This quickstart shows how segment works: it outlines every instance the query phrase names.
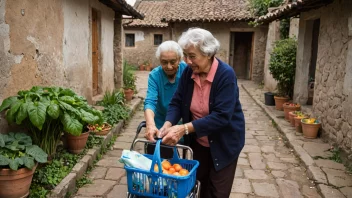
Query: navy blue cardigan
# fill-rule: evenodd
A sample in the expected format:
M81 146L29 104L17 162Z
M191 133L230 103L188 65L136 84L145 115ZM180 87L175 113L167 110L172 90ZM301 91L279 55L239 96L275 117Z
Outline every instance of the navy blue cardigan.
M187 67L184 71L181 78L177 89L168 108L166 120L171 122L174 126L182 118L184 123L192 122L195 129L195 133L191 133L192 135L185 135L185 141L190 138L194 142L194 138L199 137L208 136L211 153L215 169L218 171L225 167L235 160L239 155L244 145L245 137L245 123L244 116L239 99L239 92L236 75L231 67L218 59L219 63L211 88L209 102L209 115L206 116L197 120L192 121L192 116L190 111L190 107L193 93L194 81L191 77L193 72L191 68ZM197 135L196 137L192 137L193 134Z

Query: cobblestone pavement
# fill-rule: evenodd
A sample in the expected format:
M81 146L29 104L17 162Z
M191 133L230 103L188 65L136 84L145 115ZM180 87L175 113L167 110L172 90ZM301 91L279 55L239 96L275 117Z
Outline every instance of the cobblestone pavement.
M314 182L309 180L306 174L306 170L299 159L293 154L293 150L286 147L283 138L273 125L271 120L266 114L244 90L240 85L240 98L245 116L246 120L246 144L240 156L231 195L231 197L241 198L246 197L283 197L287 198L312 197L321 197L316 188ZM142 105L126 126L117 139L113 147L96 165L89 175L94 183L86 185L79 189L75 196L77 198L85 198L98 197L115 198L126 197L127 187L125 172L121 163L118 162L122 149L129 149L138 125L144 119ZM147 72L138 72L139 77L137 88L141 90L139 94L144 93L147 83ZM138 145L137 150L141 150L142 145ZM247 83L243 81L238 83Z

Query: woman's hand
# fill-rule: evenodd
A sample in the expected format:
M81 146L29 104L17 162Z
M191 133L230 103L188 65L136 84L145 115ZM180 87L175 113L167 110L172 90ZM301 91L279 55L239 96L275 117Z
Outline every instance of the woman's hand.
M170 128L172 125L169 121L166 121L162 127L161 129L160 127L159 134L156 136L159 138L163 138L166 134L166 129Z
M145 137L146 139L152 142L156 142L157 141L153 138L158 134L158 130L155 125L148 125L146 126Z
M174 146L177 144L184 134L185 133L185 129L183 125L176 125L171 127L170 127L166 129L165 130L163 134L164 135L162 141L162 143L167 145Z

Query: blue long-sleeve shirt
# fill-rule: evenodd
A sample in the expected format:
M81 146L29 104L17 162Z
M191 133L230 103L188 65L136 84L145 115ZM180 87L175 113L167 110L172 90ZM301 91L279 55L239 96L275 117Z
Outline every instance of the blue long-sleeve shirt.
M144 104L144 110L149 109L153 111L155 115L154 120L157 128L160 129L164 124L168 106L176 90L183 71L188 65L183 61L181 61L178 70L176 74L175 83L170 83L166 75L161 66L157 67L150 72L148 80L148 86L147 93Z
M171 122L174 126L181 117L184 123L192 122L195 132L185 136L185 143L191 139L199 137L208 136L211 154L215 169L220 170L228 165L238 157L245 143L245 123L244 116L239 98L239 91L237 83L237 79L233 70L230 66L219 60L219 64L211 88L209 100L209 115L193 121L190 110L192 99L194 85L194 81L191 77L193 72L191 68L187 67L184 72L180 80L179 85L172 99L167 113L166 120Z

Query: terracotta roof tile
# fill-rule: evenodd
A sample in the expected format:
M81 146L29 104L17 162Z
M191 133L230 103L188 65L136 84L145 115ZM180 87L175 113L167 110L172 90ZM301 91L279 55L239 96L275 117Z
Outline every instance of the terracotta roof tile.
M143 13L145 17L144 20L134 19L133 21L129 19L125 19L124 22L124 27L167 27L169 23L161 22L161 15L163 14L165 6L167 2L168 1L141 1L138 6L137 9L138 12Z
M267 23L286 16L287 17L291 17L297 15L301 12L307 11L312 9L316 9L320 7L324 6L333 2L333 0L291 0L291 1L277 8L272 10L267 14L258 18L256 21L262 23Z
M227 21L250 20L255 18L250 12L247 0L169 0L166 6L167 8L165 13L163 16L163 21L172 22L190 21L194 22L199 21Z

